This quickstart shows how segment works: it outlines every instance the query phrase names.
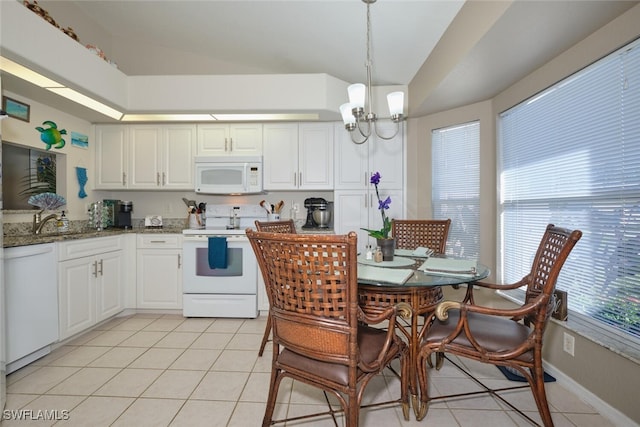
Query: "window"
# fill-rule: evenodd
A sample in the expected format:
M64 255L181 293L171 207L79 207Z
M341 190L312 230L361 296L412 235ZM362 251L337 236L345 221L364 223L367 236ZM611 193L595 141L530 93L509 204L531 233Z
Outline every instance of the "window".
M569 310L586 317L611 334L635 337L633 342L640 343L640 213L640 42L636 41L500 115L499 136L501 264L504 282L516 281L529 271L537 245L547 223L583 231L583 236L574 249L558 279L557 288L568 291Z
M471 259L477 259L479 250L479 193L480 189L479 178L479 121L445 128L432 130L432 214L434 219L445 219L450 218L452 220L447 243L446 254Z

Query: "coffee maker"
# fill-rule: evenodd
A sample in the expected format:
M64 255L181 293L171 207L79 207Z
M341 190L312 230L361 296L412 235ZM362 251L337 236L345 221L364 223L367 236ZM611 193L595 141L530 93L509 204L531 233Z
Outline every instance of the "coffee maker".
M131 201L125 201L119 200L116 205L116 209L114 213L114 226L118 228L128 229L132 229L132 221L131 216L133 209L133 205Z
M332 210L331 208L332 203L322 198L307 198L304 202L304 206L307 210L307 218L305 223L302 227L303 229L326 228L330 227Z

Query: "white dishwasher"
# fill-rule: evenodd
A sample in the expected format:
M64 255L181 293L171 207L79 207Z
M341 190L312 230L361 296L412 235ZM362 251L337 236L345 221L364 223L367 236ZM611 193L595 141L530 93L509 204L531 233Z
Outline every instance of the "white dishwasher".
M5 298L6 310L6 344L7 374L14 371L49 353L51 344L58 340L58 297L56 243L29 245L4 249Z

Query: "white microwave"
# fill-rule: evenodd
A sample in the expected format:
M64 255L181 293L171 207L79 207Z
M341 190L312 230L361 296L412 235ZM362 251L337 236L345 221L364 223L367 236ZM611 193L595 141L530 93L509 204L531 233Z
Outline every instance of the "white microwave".
M195 158L195 192L209 194L244 194L261 193L263 189L263 180L262 157L254 156L210 156L204 157L200 156Z

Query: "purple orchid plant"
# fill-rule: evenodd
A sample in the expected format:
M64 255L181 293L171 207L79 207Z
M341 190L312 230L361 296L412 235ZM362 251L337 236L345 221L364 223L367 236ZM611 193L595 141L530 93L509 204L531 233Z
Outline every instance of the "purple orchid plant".
M378 184L380 183L381 177L380 172L375 172L370 179L370 183L375 186L376 194L378 201L378 208L381 212L383 227L379 230L374 230L370 229L362 228L362 230L367 231L372 238L381 239L385 239L389 238L389 234L391 229L391 222L386 213L390 206L391 200L389 195L385 200L381 200L378 189Z

